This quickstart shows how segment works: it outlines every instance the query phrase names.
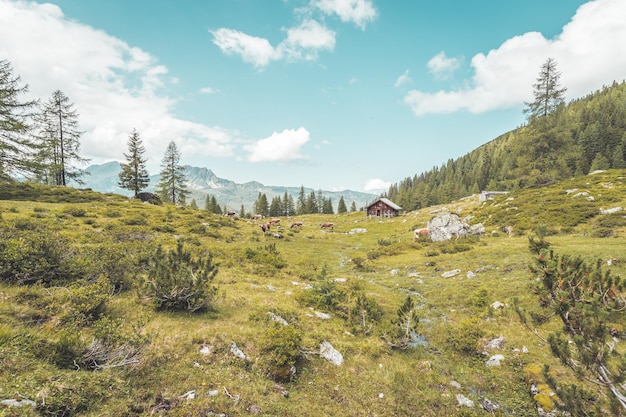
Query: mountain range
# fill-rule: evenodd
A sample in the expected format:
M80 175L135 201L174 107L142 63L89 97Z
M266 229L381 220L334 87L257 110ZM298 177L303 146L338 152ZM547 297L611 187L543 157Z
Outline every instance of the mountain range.
M301 187L268 186L256 181L252 181L241 184L219 177L211 169L184 165L184 171L187 187L191 194L187 202L194 198L199 207L203 207L206 195L215 196L220 206L226 206L228 210L239 211L242 205L248 213L253 210L253 205L260 193L265 195L270 202L275 196L283 197L286 192L293 196L295 201L300 193ZM133 193L118 186L121 163L114 161L102 164L89 166L85 170L88 174L81 179L85 182L81 187L105 193L114 193L129 196ZM322 191L322 195L326 198L331 198L335 212L339 201L342 196L348 208L354 203L359 210L378 197L378 195L348 190L340 191ZM150 182L145 191L154 192L160 179L160 174L150 175ZM318 193L318 190L304 187L306 197L312 192Z

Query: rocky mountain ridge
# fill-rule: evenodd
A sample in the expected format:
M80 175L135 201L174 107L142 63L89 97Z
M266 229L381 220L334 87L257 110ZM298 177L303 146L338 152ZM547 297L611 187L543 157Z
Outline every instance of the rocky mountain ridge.
M283 197L285 193L291 194L296 201L301 187L269 186L256 181L252 181L240 184L230 180L218 177L212 170L205 167L193 167L185 164L186 185L191 193L189 200L195 199L199 207L203 207L206 195L215 196L220 206L225 206L230 210L239 211L242 204L247 212L252 211L254 202L258 197L259 193L266 195L269 202L275 196ZM84 184L80 187L89 188L101 192L107 192L125 195L133 195L127 190L122 189L118 186L119 174L121 167L120 162L112 161L102 164L92 165L86 168L87 175L83 177ZM372 194L349 190L337 191L322 191L323 196L331 199L335 210L342 195L348 209L354 200L357 209L364 207L379 196ZM150 183L145 191L154 192L160 179L160 174L150 175ZM311 188L304 187L305 195L309 195L312 191L319 192Z

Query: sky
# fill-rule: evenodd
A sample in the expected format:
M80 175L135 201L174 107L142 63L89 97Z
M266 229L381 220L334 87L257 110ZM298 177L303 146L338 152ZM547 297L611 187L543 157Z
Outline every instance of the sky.
M330 191L353 190L379 194L393 184L457 158L525 123L524 102L533 101L533 86L546 59L555 59L567 102L626 79L626 0L479 0L405 1L371 0L0 0L0 59L6 59L28 89L27 97L44 100L60 89L74 105L82 132L80 154L95 164L124 160L128 137L135 128L142 140L150 174L158 173L167 145L174 140L184 165L210 168L217 176L240 183L258 181L266 185L306 187Z

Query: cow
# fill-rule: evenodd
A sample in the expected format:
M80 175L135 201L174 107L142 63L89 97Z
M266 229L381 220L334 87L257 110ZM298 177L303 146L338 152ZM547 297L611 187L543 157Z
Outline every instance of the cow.
M263 232L264 233L268 232L270 229L270 223L266 223L264 224L260 224L259 226Z
M293 222L290 226L290 228L295 229L293 228L298 228L303 226L303 222Z
M268 224L276 225L280 225L280 219L278 218L273 218L268 221L270 223Z
M228 217L232 217L236 216L236 212L232 211L227 211L227 215Z
M257 214L254 215L250 217L252 218L250 219L254 220L258 220L263 219L263 215Z
M322 230L323 229L333 229L334 231L334 223L326 222L321 225Z
M272 236L275 238L280 239L284 237L280 234L278 233L272 233Z
M419 240L421 236L428 236L429 234L429 229L427 228L421 228L419 229L415 229L414 232L414 240L417 241Z

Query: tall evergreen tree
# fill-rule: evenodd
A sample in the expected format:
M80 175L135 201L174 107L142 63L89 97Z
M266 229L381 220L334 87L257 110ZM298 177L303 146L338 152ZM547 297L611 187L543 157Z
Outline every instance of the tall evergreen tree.
M186 198L189 194L185 182L186 178L184 172L184 167L179 165L181 156L174 141L171 141L168 145L161 163L160 181L157 187L158 193L162 200L174 204L185 204Z
M280 196L272 197L272 201L269 208L269 215L273 217L282 215L283 214L282 209L282 204Z
M240 212L239 217L241 218L245 218L247 215L246 211L245 213L245 208L243 204L242 203L240 210Z
M73 180L82 185L81 177L85 172L74 164L76 163L84 163L89 161L79 155L80 145L80 138L83 132L78 129L78 114L67 96L61 90L56 90L42 106L37 118L39 126L38 140L40 141L39 147L38 160L41 166L37 178L44 183L66 186L69 179Z
M556 68L556 61L549 57L546 62L542 65L537 81L533 86L534 101L526 104L525 112L529 115L529 120L547 116L555 111L564 101L564 94L567 89L559 85L561 73Z
M149 183L149 175L146 166L146 160L143 156L145 150L138 132L133 130L127 141L128 149L128 154L124 153L127 163L121 165L121 170L119 174L119 186L124 189L134 192L135 198Z
M14 76L11 64L6 60L0 60L0 179L10 178L14 175L34 172L33 159L34 144L29 137L31 113L30 109L37 105L35 101L20 101L19 97L28 92L28 85L20 85L20 76Z
M296 214L300 215L302 214L306 214L306 206L307 202L305 194L305 191L303 185L302 187L301 185L296 204Z
M334 214L334 211L331 198L326 198L328 199L324 199L324 203L322 211L323 214Z
M352 201L350 209L351 212L356 212L357 210L355 201Z
M341 196L339 201L338 204L337 212L340 214L342 213L346 213L347 212L347 208L343 196Z

